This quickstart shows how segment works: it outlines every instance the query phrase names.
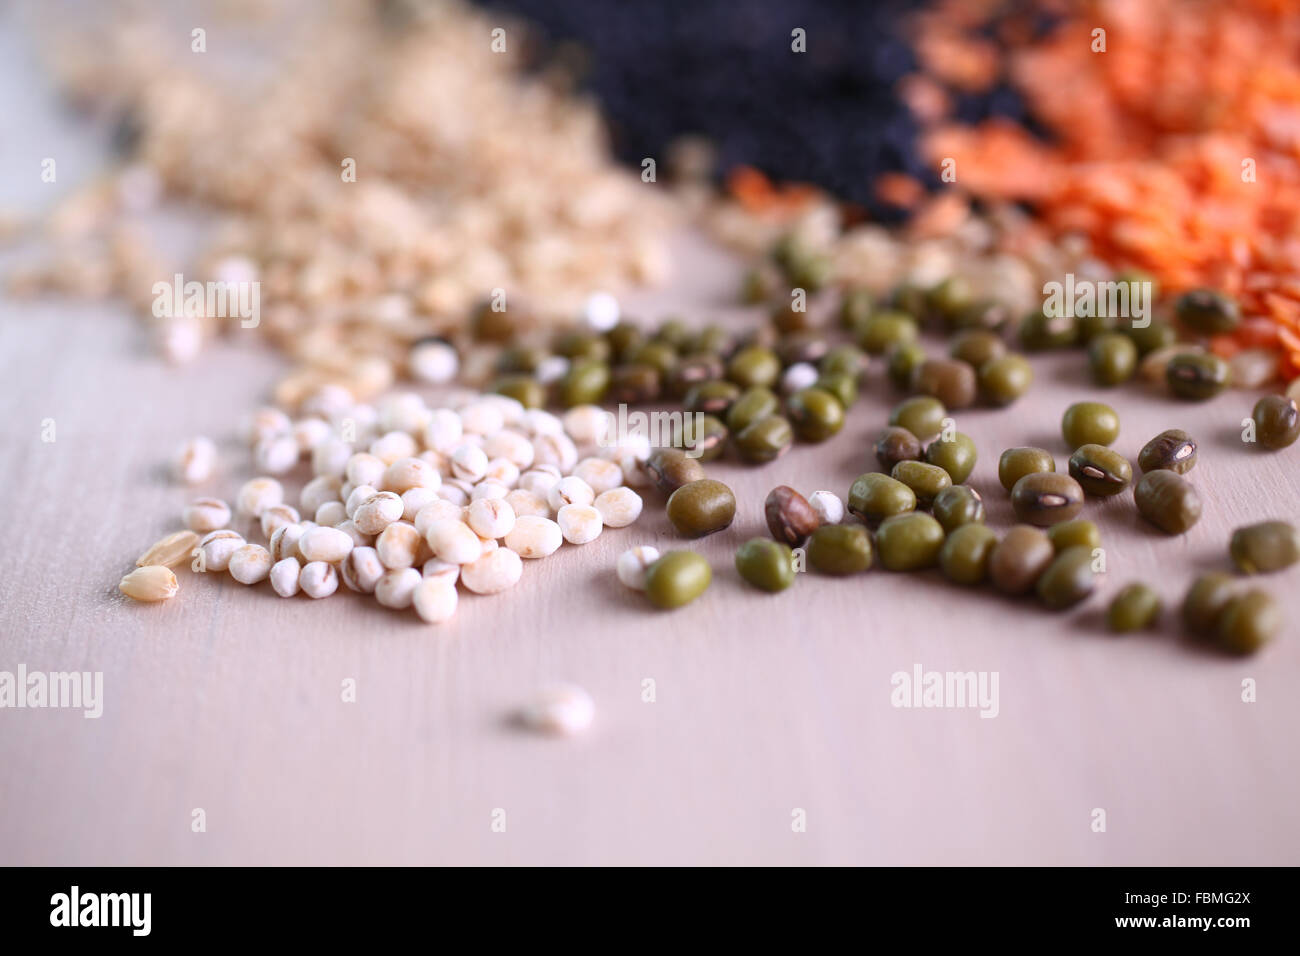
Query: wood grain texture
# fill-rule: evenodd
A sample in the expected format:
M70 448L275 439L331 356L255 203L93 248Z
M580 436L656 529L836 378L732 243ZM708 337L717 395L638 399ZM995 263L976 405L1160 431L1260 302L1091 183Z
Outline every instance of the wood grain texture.
M1183 405L1137 387L1104 394L1085 383L1079 354L1035 359L1039 382L1029 398L1008 411L971 410L958 417L982 452L972 483L985 495L991 525L1006 527L1011 511L994 473L998 451L1011 444L1043 444L1065 460L1057 423L1066 404L1082 396L1112 398L1124 417L1118 449L1129 457L1162 428L1183 426L1201 440L1201 462L1190 477L1206 499L1205 517L1187 536L1169 539L1139 522L1130 495L1086 506L1104 532L1109 570L1100 594L1066 615L943 583L935 573L901 577L876 570L846 581L802 575L790 593L768 597L744 588L731 565L735 546L762 531L762 497L777 483L846 493L894 399L876 368L843 433L821 447L801 447L767 468L710 467L736 490L741 506L734 527L695 545L715 566L714 587L690 608L657 614L615 580L614 558L632 543L678 546L657 504L634 526L526 566L520 586L499 598L465 597L455 622L437 629L348 593L317 603L182 570L180 596L163 606L138 607L115 593L117 579L143 548L172 527L191 492L171 485L159 467L177 441L202 432L223 439L228 470L202 491L228 495L247 472L246 455L228 444L235 419L272 381L277 362L251 342L232 341L181 373L146 354L137 324L113 307L0 301L0 439L5 464L8 533L0 557L0 670L102 670L106 706L98 721L62 710L0 710L0 862L55 864L473 863L1300 864L1297 760L1300 568L1262 581L1287 608L1287 634L1256 658L1232 661L1186 648L1170 620L1154 634L1114 639L1099 628L1104 601L1129 579L1148 580L1173 604L1197 571L1225 567L1231 528L1267 517L1300 518L1300 446L1275 455L1244 448L1237 436L1254 396L1233 392L1205 405ZM681 277L670 289L631 301L639 315L744 321L722 298L734 287L736 264L688 236L679 245ZM989 720L970 710L906 710L890 706L890 675L919 663L928 670L999 672L1000 714ZM586 686L599 707L593 731L576 740L544 740L514 728L509 715L543 684L562 678ZM1258 703L1241 702L1242 679L1258 681ZM1090 831L1092 808L1107 810L1107 833ZM192 809L206 811L207 833L190 832ZM40 442L44 418L57 421L57 442ZM357 703L341 702L342 680L356 680ZM794 808L807 811L807 832L791 831ZM506 832L491 830L494 809L506 810ZM655 680L656 702L641 702L645 678Z

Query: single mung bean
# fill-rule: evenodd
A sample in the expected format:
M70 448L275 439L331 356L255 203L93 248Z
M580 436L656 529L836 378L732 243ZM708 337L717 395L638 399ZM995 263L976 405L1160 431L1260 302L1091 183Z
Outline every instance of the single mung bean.
M1258 443L1269 449L1275 450L1285 448L1295 443L1300 436L1300 410L1295 399L1279 395L1271 395L1260 398L1253 409L1251 416L1255 426L1255 436Z
M844 407L833 394L816 387L803 390L790 397L786 404L787 414L797 435L805 441L818 442L828 439L841 429L845 418Z
M787 486L778 486L769 493L764 502L764 515L769 530L773 538L792 547L800 545L822 524L808 500L795 490Z
M887 355L887 374L894 387L904 391L910 387L915 369L921 365L928 357L924 347L916 342L906 342L891 348Z
M691 387L683 400L684 409L689 412L717 415L725 415L730 406L741 395L741 389L735 383L719 379L700 383Z
M711 415L697 413L685 416L681 426L675 429L673 438L674 446L690 453L700 461L710 461L719 457L724 449L731 431L719 419Z
M1117 439L1120 431L1119 415L1107 404L1096 402L1078 402L1068 407L1062 418L1062 435L1072 450L1086 444L1109 446Z
M839 318L839 325L846 330L852 330L868 319L874 310L874 297L868 289L858 287L846 290L840 305Z
M711 479L702 479L683 486L672 493L667 502L666 511L668 518L678 532L686 537L700 537L720 531L730 526L735 517L736 509L736 499L731 489L722 482Z
M928 508L939 493L952 486L952 480L947 471L937 465L922 462L904 461L897 464L891 471L891 477L909 487L915 495L919 507Z
M1120 331L1131 339L1137 347L1140 356L1144 357L1155 351L1174 345L1178 338L1177 330L1168 322L1158 319L1151 319L1145 327L1139 327L1131 323L1121 326Z
M646 595L652 603L662 609L674 609L685 605L696 599L709 587L712 577L711 567L701 555L691 551L670 551L658 558L646 571Z
M899 426L890 426L882 432L874 447L875 455L882 468L890 470L901 461L920 461L925 453L921 441L907 429Z
M935 518L923 512L894 515L884 520L877 531L876 544L882 567L892 571L914 571L936 566L945 538L943 528Z
M939 553L939 566L947 578L957 584L970 585L981 583L987 577L990 558L997 541L997 535L993 530L982 524L968 523L950 530Z
M119 581L119 590L126 596L139 602L157 602L169 599L177 593L179 586L175 575L170 568L154 565L135 568Z
M612 404L645 404L658 400L662 390L661 372L657 367L643 362L618 365L612 371L609 387L605 399Z
M756 421L774 414L779 410L780 402L776 394L769 388L762 386L750 387L736 399L727 410L726 423L731 432L737 433Z
M916 341L919 333L918 324L912 316L901 312L888 311L874 313L858 326L855 331L858 346L871 355L884 355L891 347Z
M889 517L913 511L918 503L915 493L908 485L887 475L879 473L866 473L855 479L849 491L847 506L851 513L870 523L874 523Z
M823 375L849 375L855 382L867 368L868 360L862 350L851 344L843 344L831 348L819 361L817 365L818 372Z
M1187 328L1202 335L1212 335L1233 332L1240 323L1240 310L1236 302L1220 292L1209 289L1194 289L1185 293L1177 299L1174 309L1177 319Z
M942 468L947 472L955 485L965 481L973 471L977 458L977 451L974 441L966 433L954 432L949 436L944 436L931 443L926 450L926 461Z
M994 547L989 557L988 576L994 587L1001 592L1010 595L1022 595L1032 589L1040 576L1052 562L1055 552L1047 535L1039 529L1028 525L1017 525L1012 527Z
M1058 554L1039 577L1035 585L1039 598L1051 610L1062 610L1073 606L1090 596L1096 586L1092 551L1084 547L1071 547Z
M1075 317L1067 312L1056 315L1049 315L1040 310L1026 315L1022 320L1017 333L1021 347L1027 351L1042 351L1072 347L1077 343L1079 336L1078 324Z
M870 537L865 528L857 525L825 525L815 530L809 539L807 547L807 556L810 566L821 573L831 575L846 575L866 571L872 564L872 550Z
M767 592L779 592L791 586L795 577L792 552L789 546L778 541L762 538L754 538L741 545L736 551L735 564L738 572L744 580L753 586Z
M1182 534L1192 527L1200 518L1202 511L1201 499L1195 488L1177 473L1165 470L1157 470L1145 474L1135 487L1135 503L1140 514L1150 522L1168 534Z
M967 363L974 369L979 369L989 362L1003 357L1007 351L1005 344L999 335L985 329L968 329L954 336L950 342L949 351L952 357Z
M1191 401L1201 401L1210 399L1222 392L1230 384L1230 367L1224 359L1209 353L1199 353L1183 352L1172 357L1165 369L1165 380L1170 390L1176 397Z
M1088 359L1090 371L1093 379L1099 386L1114 386L1129 380L1136 372L1138 357L1137 347L1129 337L1117 332L1108 332L1092 339L1088 346Z
M857 378L847 373L825 373L818 376L813 385L817 388L832 394L846 410L856 402L858 394Z
M1243 573L1252 574L1273 572L1290 566L1300 561L1300 530L1285 521L1271 520L1235 529L1231 538L1229 549L1232 560Z
M1086 444L1076 449L1069 459L1068 472L1080 485L1086 494L1104 497L1117 494L1125 490L1132 482L1132 467L1126 458L1108 447L1095 444Z
M676 364L668 382L668 393L675 398L684 398L695 388L706 383L722 380L725 373L725 363L719 355L708 353L688 356Z
M742 349L733 355L727 366L727 378L743 388L763 387L770 388L775 386L779 378L781 370L780 360L773 350L758 346L751 346Z
M1197 577L1185 594L1181 607L1181 618L1186 629L1194 635L1206 635L1214 633L1220 616L1229 603L1238 594L1238 582L1233 576L1220 572L1210 572Z
M660 381L670 378L679 360L677 349L670 343L656 340L644 343L632 350L627 357L627 363L647 366L656 370Z
M946 533L950 534L958 528L967 524L983 524L985 520L985 508L982 498L976 490L966 485L958 484L942 489L931 504L932 514L940 523Z
M1068 475L1042 472L1025 475L1013 486L1011 497L1012 504L1018 519L1024 522L1043 527L1075 518L1083 506L1084 493L1077 481Z
M567 408L588 404L596 404L602 401L610 385L611 377L609 365L602 359L589 358L575 361L558 384L558 397L561 405Z
M800 331L784 335L777 343L775 351L783 366L791 366L799 364L813 365L822 359L829 349L828 341L818 333L810 331Z
M752 423L733 438L737 451L744 460L753 463L762 463L774 460L789 450L793 442L794 435L792 427L787 419L779 415L772 415Z
M1087 547L1091 550L1101 547L1101 535L1098 526L1088 519L1077 518L1055 524L1048 529L1047 534L1056 552L1060 553L1070 547L1081 546Z
M889 425L905 427L920 439L924 440L939 434L943 428L943 423L947 416L947 410L940 400L931 396L914 396L901 402L890 412Z
M962 276L954 275L946 278L927 291L925 299L928 313L949 323L962 314L973 300L974 296L970 281Z
M1158 621L1162 610L1162 602L1158 594L1145 583L1133 583L1124 587L1111 602L1107 611L1106 622L1109 630L1116 633L1126 633L1149 629Z
M989 361L979 367L977 374L979 389L986 401L996 406L1006 406L1016 401L1027 391L1032 384L1034 375L1032 365L1020 354L1008 354Z
M1029 474L1056 472L1053 455L1045 449L1033 447L1016 447L1005 450L999 458L998 471L999 481L1009 493L1021 478Z
M1138 459L1140 469L1144 472L1159 470L1168 470L1180 474L1185 474L1195 466L1197 458L1197 443L1187 432L1177 429L1169 429L1156 436L1141 448Z
M952 329L982 329L996 332L1006 326L1012 318L1011 310L1003 303L993 300L981 300L970 303L959 315L949 320Z
M612 348L607 339L593 332L580 329L571 329L559 333L550 344L556 354L573 361L588 360L607 361L611 355Z
M511 374L502 376L494 381L489 388L493 393L513 398L526 408L543 408L546 403L546 387L533 376L526 374Z
M653 451L642 466L655 486L665 494L670 494L683 485L705 478L704 469L697 459L676 448L658 448Z
M1283 612L1272 596L1262 590L1252 589L1230 600L1219 616L1216 630L1217 646L1230 653L1244 655L1254 653L1280 633L1283 621Z
M966 408L974 404L977 394L977 377L975 369L965 361L952 358L932 358L925 361L915 370L912 383L914 389L924 395L935 397L950 409Z

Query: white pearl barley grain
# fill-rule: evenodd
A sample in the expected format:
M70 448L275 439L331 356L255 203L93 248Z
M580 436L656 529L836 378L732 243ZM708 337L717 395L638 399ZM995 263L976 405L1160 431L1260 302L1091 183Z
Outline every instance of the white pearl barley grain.
M287 598L296 595L300 589L300 565L297 559L293 557L285 557L274 564L271 568L269 575L272 588L279 596Z
M548 503L552 509L558 511L566 505L590 505L594 501L595 493L589 484L581 478L572 475L561 479L548 491Z
M600 536L603 525L600 513L592 505L571 504L561 507L558 511L556 520L566 541L579 545L588 543Z
M231 519L231 508L221 499L208 497L195 499L184 509L183 520L187 527L196 532L203 534L226 527Z
M430 525L426 538L434 556L444 561L459 565L463 565L475 560L482 555L482 544L478 536L470 527L459 520L449 520L445 519L436 521Z
M461 569L461 582L465 588L475 593L485 595L498 593L515 585L521 577L522 567L520 556L510 549L498 547L475 561L464 565Z
M362 546L354 548L343 561L340 566L344 584L354 592L372 594L379 580L387 571L374 548Z
M324 562L314 561L304 565L300 574L299 583L303 593L314 599L318 599L327 597L335 592L338 586L338 576L333 565Z
M383 606L398 610L410 607L415 589L420 583L422 579L420 572L410 567L388 570L377 582L374 593L377 601Z
M646 574L650 565L657 561L661 553L653 546L638 546L628 549L619 556L616 566L617 576L624 585L634 590L642 591L646 590Z
M593 505L600 514L604 525L613 528L623 528L635 522L642 512L643 504L642 498L632 489L625 487L618 487L601 493L595 500Z
M412 602L419 617L427 623L438 624L448 621L455 615L458 603L458 596L455 586L437 578L425 577L415 587L412 594Z
M265 579L269 573L272 565L270 553L262 546L255 544L245 544L236 550L230 558L228 569L234 579L246 585L253 585Z
M321 526L312 529L304 533L298 542L298 550L307 562L316 562L334 563L344 559L354 546L353 540L347 533L336 528Z
M593 700L585 690L574 685L557 685L542 690L524 709L521 715L525 724L536 731L563 736L578 734L586 730L594 719L595 708Z
M525 515L517 518L513 528L505 537L505 546L523 558L532 559L547 557L559 549L563 542L563 534L559 524L547 517Z

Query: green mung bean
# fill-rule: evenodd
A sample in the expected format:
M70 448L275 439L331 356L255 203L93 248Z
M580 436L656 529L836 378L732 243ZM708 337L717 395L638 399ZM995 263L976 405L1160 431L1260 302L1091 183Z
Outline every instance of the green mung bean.
M1050 527L1047 532L1048 537L1057 553L1074 546L1084 546L1093 549L1100 548L1102 544L1100 531L1095 523L1087 519L1075 519L1058 523Z
M954 484L960 484L968 478L973 470L977 459L977 451L973 439L961 432L953 432L951 438L943 437L932 442L926 449L926 461L942 468L947 472Z
M1108 607L1106 619L1108 629L1116 633L1125 633L1148 629L1154 626L1158 620L1162 610L1162 602L1158 594L1150 587L1141 583L1134 583L1126 586L1117 594Z
M727 367L727 378L744 388L761 387L774 388L779 378L781 371L781 363L775 352L768 348L757 346L749 346L738 351L731 359Z
M808 541L807 554L809 565L821 573L833 575L844 575L862 572L871 566L873 556L870 537L865 528L855 525L825 525L816 529Z
M738 572L745 581L758 589L769 592L778 592L787 589L794 583L795 575L792 551L788 545L765 538L754 538L741 545L735 553L735 565Z
M1274 638L1281 629L1283 621L1283 612L1272 596L1262 590L1252 589L1230 600L1219 615L1216 630L1217 646L1231 654L1244 655L1254 653Z
M1259 399L1252 411L1256 440L1265 447L1274 450L1285 448L1295 443L1300 436L1300 410L1295 399L1280 395L1269 395Z
M789 421L780 415L771 415L753 422L733 437L733 442L742 459L752 463L761 463L771 461L788 451L793 442L794 434Z
M947 578L957 584L974 585L982 582L988 576L988 568L992 552L997 543L997 534L983 524L968 523L959 526L949 532L940 550L939 559L940 568Z
M931 506L931 512L940 523L946 533L952 533L956 528L969 523L983 524L985 520L985 508L982 498L976 490L966 485L957 484L944 489L936 496Z
M724 415L730 407L742 393L740 387L731 382L723 380L711 380L693 386L688 390L684 399L684 409L691 413L699 412L716 415Z
M674 609L685 605L696 599L709 587L712 577L711 568L706 559L693 551L669 551L652 563L646 571L646 593L651 602L662 609Z
M1114 386L1129 380L1136 372L1138 357L1137 347L1130 337L1117 332L1109 332L1092 338L1088 345L1088 358L1090 371L1093 379L1097 384L1104 386Z
M1225 360L1213 354L1185 352L1173 356L1166 366L1165 379L1170 391L1177 397L1192 401L1202 401L1212 398L1222 392L1230 384L1231 368Z
M889 517L913 511L918 503L915 494L911 488L887 475L879 473L868 473L860 476L854 481L849 491L847 504L848 510L870 524Z
M1007 351L1006 346L1001 337L995 333L984 329L969 329L953 337L949 346L950 355L954 358L965 362L975 369L979 369L989 362L1003 357Z
M1108 405L1097 402L1078 402L1068 407L1062 418L1062 435L1072 450L1086 444L1094 444L1108 446L1114 443L1120 432L1120 423L1118 414Z
M1039 526L1046 526L1074 518L1082 508L1084 495L1083 490L1075 479L1063 474L1038 472L1026 475L1017 481L1012 490L1011 497L1012 505L1019 520Z
M922 440L930 438L941 432L947 411L942 402L932 396L914 396L904 400L894 407L889 418L889 424L906 428Z
M887 353L887 374L892 384L899 390L906 390L910 387L915 370L927 359L927 354L923 346L916 342L908 342L894 347Z
M1076 449L1069 459L1068 472L1079 484L1086 494L1104 497L1117 494L1125 490L1132 483L1132 469L1128 459L1104 445L1086 444Z
M1012 527L994 547L989 557L988 570L989 579L995 588L1005 594L1018 595L1026 593L1033 588L1038 578L1053 560L1054 550L1046 534L1039 529L1026 525L1017 525Z
M1202 511L1201 499L1193 486L1174 471L1157 470L1146 473L1134 488L1135 503L1140 514L1157 527L1171 535L1184 533L1198 521Z
M855 331L858 346L871 355L884 355L891 347L916 341L919 333L918 324L912 316L902 312L892 311L882 311L872 315L858 326Z
M945 538L943 528L935 518L923 512L914 512L892 516L885 519L877 530L876 543L882 567L892 571L914 571L936 566Z
M1008 354L989 361L979 367L977 376L980 392L988 402L998 406L1005 406L1011 404L1023 395L1032 384L1034 375L1032 367L1026 358L1017 354Z
M1240 323L1240 311L1237 303L1222 293L1208 289L1195 289L1182 294L1175 303L1175 314L1179 321L1190 330L1205 335L1228 333L1234 331Z
M1300 530L1285 521L1273 520L1258 523L1236 529L1231 537L1229 550L1232 560L1241 571L1248 574L1267 573L1283 569L1300 561Z
M1177 429L1169 429L1156 436L1141 449L1138 460L1141 471L1168 470L1180 474L1185 474L1195 466L1197 458L1197 443L1187 432Z
M1019 480L1026 475L1033 473L1055 472L1055 463L1052 454L1045 449L1033 447L1017 447L1004 450L999 459L998 469L999 481L1007 491L1011 491Z
M977 393L977 378L975 370L971 365L961 360L952 358L930 358L921 363L914 371L912 385L917 392L937 398L946 408L955 409L966 408L974 404Z
M836 396L820 388L812 387L797 392L788 399L786 405L787 414L798 436L805 441L818 442L828 439L842 428L845 418L844 407Z
M720 481L704 478L681 486L670 495L666 507L667 516L677 532L688 537L702 537L722 530L730 526L735 517L736 507L735 495L729 487Z
M1189 632L1202 635L1211 634L1215 631L1220 616L1228 604L1238 593L1237 580L1227 573L1211 572L1198 576L1187 591L1181 606L1182 622Z
M1092 567L1093 557L1091 550L1083 547L1069 548L1057 555L1039 577L1035 585L1039 598L1051 610L1062 610L1075 605L1088 597L1095 588L1095 574Z
M726 413L726 425L734 433L742 431L754 422L774 414L780 410L780 400L774 392L765 386L755 386L747 389L731 404Z
M891 470L891 477L911 488L920 507L929 507L938 494L952 485L952 480L948 473L941 467L924 462L910 461L901 461Z

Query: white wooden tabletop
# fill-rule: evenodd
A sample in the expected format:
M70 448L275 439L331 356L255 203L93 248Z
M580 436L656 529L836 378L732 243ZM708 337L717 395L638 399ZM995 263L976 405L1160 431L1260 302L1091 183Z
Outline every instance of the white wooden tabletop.
M1185 537L1169 538L1140 522L1129 494L1085 507L1102 528L1109 569L1097 596L1066 614L945 583L937 572L904 576L877 570L845 580L802 574L789 592L769 597L742 585L731 562L737 544L763 532L762 499L775 484L845 493L855 475L875 468L869 449L895 398L876 367L842 434L760 469L710 464L741 502L734 526L696 544L677 541L655 501L638 524L527 565L520 585L498 598L464 596L455 622L437 629L347 592L321 602L182 570L180 595L161 606L139 606L119 596L115 583L142 549L177 523L190 491L171 484L160 466L177 441L201 432L223 440L228 469L202 490L227 496L250 472L231 442L234 422L272 383L280 361L250 340L221 345L184 371L165 366L147 351L139 325L119 306L0 300L0 425L9 528L0 556L0 670L103 672L103 711L0 709L0 864L454 863L1300 864L1300 767L1293 738L1300 723L1300 567L1259 580L1286 608L1286 633L1254 658L1228 659L1187 646L1171 612L1152 634L1111 637L1100 626L1105 603L1128 580L1146 580L1174 605L1196 572L1226 569L1230 529L1263 518L1300 519L1300 445L1273 455L1242 446L1238 433L1256 395L1231 392L1203 405L1184 405L1138 385L1104 393L1087 383L1079 353L1035 358L1038 382L1028 398L1007 411L973 409L956 416L982 454L971 483L984 495L993 527L1011 524L1010 504L996 479L996 454L1007 445L1039 444L1066 458L1058 420L1067 403L1087 396L1113 401L1124 419L1117 448L1131 459L1157 431L1181 426L1200 439L1200 462L1189 477L1205 498L1205 516ZM0 199L40 201L28 177L55 142L75 168L93 168L94 140L49 109L35 110L23 56L0 56L0 105L22 101L26 111L0 111ZM614 578L614 558L633 543L697 548L715 567L712 589L686 610L656 613ZM641 315L743 321L746 314L726 306L738 265L692 236L681 239L675 285L628 301ZM893 707L891 676L921 670L998 674L998 713ZM583 685L596 700L597 718L586 736L558 741L519 730L510 717L538 688L558 679ZM42 442L44 420L55 420L57 441ZM1245 680L1255 681L1257 700L1242 701ZM355 702L343 701L343 682L355 681Z

